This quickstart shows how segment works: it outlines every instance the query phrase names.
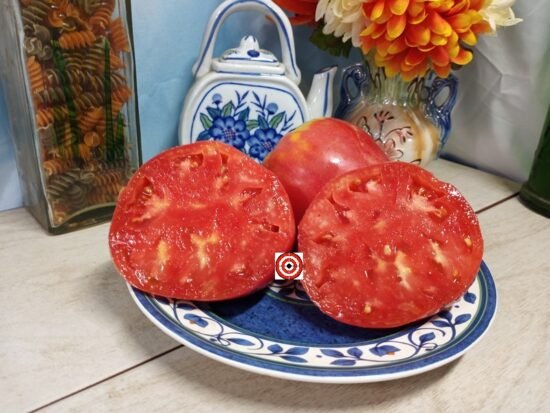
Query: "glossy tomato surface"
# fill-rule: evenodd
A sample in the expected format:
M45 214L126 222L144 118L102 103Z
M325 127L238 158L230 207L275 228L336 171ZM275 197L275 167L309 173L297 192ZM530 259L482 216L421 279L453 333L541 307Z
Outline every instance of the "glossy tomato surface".
M305 274L303 283L308 294L324 313L342 322L362 327L385 328L401 326L434 314L464 293L474 280L482 260L483 242L476 214L456 188L438 180L430 172L411 164L395 162L360 169L336 178L326 185L307 210L299 226L298 234L299 246L304 255Z
M289 199L283 187L273 173L232 147L218 142L208 141L173 148L150 160L138 170L120 196L112 221L109 237L112 258L120 274L132 285L149 293L170 297L193 300L222 300L242 296L266 286L273 278L275 252L287 251L292 247L295 236L295 225Z
M371 136L356 126L338 119L326 118L311 121L304 124L297 129L283 137L272 152L267 156L263 164L277 175L283 184L291 200L295 215L296 222L299 222L309 204L321 189L329 180L346 172L363 167L388 161L387 157L374 141Z

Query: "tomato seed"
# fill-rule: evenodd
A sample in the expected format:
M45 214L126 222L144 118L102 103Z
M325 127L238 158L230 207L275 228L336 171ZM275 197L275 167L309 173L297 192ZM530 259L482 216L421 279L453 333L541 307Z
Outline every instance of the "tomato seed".
M315 238L315 242L322 245L326 245L333 244L335 235L331 232L328 232L323 234L316 239Z
M410 268L405 263L406 255L400 251L398 251L395 259L394 264L397 270L398 275L398 279L407 289L411 288L409 282L408 284L408 279L412 272Z
M443 253L440 246L436 241L430 240L430 245L432 249L432 254L434 258L435 262L443 266L447 262L446 258Z
M332 196L328 198L328 200L333 206L336 212L339 219L344 223L349 223L350 221L346 214L349 210L349 208L347 208L339 204L334 200Z
M257 197L262 192L262 188L246 188L242 190L240 195L242 199L241 203L242 207L246 207L250 202L253 198Z
M206 251L207 244L214 244L219 241L219 237L217 233L213 233L208 237L202 237L195 234L191 234L191 239L190 237L191 242L196 248L196 255L199 261L199 265L201 269L205 268L210 260L210 258Z

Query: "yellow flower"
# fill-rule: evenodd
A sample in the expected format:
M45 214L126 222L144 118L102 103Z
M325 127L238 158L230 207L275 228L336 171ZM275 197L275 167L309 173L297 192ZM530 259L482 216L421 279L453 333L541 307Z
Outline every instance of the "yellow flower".
M347 42L351 38L353 46L360 47L361 43L360 34L366 26L368 22L362 12L362 4L369 0L320 0L317 5L315 17L317 21L324 19L323 33L328 34L332 34L337 37L341 37L343 42Z
M516 18L512 7L516 0L486 0L485 4L480 12L484 20L488 22L493 33L497 30L498 26L512 26L517 24L523 20L519 18Z
M361 35L362 49L365 54L372 50L374 54L374 61L377 66L383 67L387 76L392 77L398 74L405 80L411 80L418 76L424 76L429 69L433 70L441 77L448 77L452 65L462 66L470 62L474 56L468 47L473 47L477 42L477 35L491 30L489 25L483 18L480 11L486 0L367 0L363 5L363 13L370 22Z

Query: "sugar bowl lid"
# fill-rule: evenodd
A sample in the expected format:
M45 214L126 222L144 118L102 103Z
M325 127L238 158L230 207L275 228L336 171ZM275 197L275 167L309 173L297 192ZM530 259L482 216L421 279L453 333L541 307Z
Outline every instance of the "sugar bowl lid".
M237 48L233 48L225 51L220 57L212 61L212 67L215 71L222 72L257 74L274 74L281 75L285 73L285 66L279 62L275 55L271 52L260 48L258 40L254 36L248 35L241 39L240 44Z

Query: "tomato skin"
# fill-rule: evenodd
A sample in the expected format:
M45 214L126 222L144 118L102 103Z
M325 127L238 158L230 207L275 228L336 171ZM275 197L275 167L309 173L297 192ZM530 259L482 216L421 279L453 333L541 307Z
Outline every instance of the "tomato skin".
M287 191L293 206L296 222L299 222L309 204L325 184L331 179L346 172L373 164L387 162L388 158L381 148L376 144L371 136L356 126L338 119L324 118L308 122L283 137L274 149L265 159L263 165L274 172L279 178Z
M310 298L323 312L339 321L356 326L372 328L390 328L402 326L432 315L464 294L475 278L481 262L483 247L483 241L478 221L474 211L457 189L436 179L431 173L415 165L399 162L393 162L356 170L333 179L319 193L308 208L298 228L298 245L304 256L304 287Z
M114 213L109 234L111 256L118 271L131 285L149 293L173 298L202 301L213 301L237 298L265 287L273 278L275 252L291 250L295 237L295 225L288 195L274 174L238 150L219 142L207 141L177 147L164 152L147 162L137 171L121 194Z

